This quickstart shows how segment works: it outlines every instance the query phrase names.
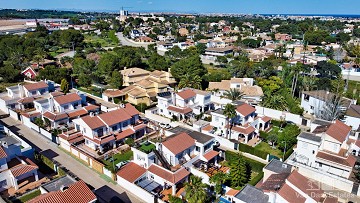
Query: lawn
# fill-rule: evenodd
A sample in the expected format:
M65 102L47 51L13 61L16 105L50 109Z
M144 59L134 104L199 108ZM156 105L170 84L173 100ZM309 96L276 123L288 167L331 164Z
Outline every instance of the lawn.
M154 144L150 143L143 143L140 147L139 149L144 152L147 153L148 153L155 149L156 148Z
M19 201L23 203L24 202L26 202L40 195L41 193L42 192L38 189L39 190L36 190L23 196L18 199Z
M275 148L275 149L270 146L267 142L263 141L254 147L256 148L254 149L257 149L268 153L272 155L274 155L278 157L282 157L283 154L279 149Z
M111 39L109 38L103 38L97 35L91 35L88 34L84 35L85 37L84 41L87 43L99 43L101 44L101 48L102 47L117 46L117 44L113 43Z
M62 48L56 51L52 51L48 53L53 57L56 57L58 55L66 52L70 50L67 48Z
M102 95L100 91L100 89L89 88L79 87L77 89L84 92L91 94L98 97L102 97Z
M113 166L121 162L122 161L126 161L131 159L133 155L133 152L130 150L120 154L121 153L115 154L107 159L108 160L102 160L103 164L107 165L105 167L110 170L114 170ZM111 161L112 157L114 161L113 162Z

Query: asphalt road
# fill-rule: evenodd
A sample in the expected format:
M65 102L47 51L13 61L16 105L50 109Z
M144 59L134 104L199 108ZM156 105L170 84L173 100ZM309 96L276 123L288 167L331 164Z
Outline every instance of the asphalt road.
M69 155L60 149L57 145L36 132L17 121L9 117L1 119L4 123L8 125L10 129L15 133L21 133L23 138L38 151L46 150L51 151L54 155L54 159L69 170L74 174L87 183L93 187L97 191L95 193L100 196L103 201L100 202L109 202L103 199L121 200L126 203L131 202L139 203L143 202L131 193L124 188L120 186L107 181L100 177L100 175L88 167L79 162ZM115 202L121 202L120 200Z
M123 33L121 32L119 32L115 34L117 35L117 36L123 46L141 47L143 47L147 50L148 47L147 46L153 43L135 43L132 41L123 36Z

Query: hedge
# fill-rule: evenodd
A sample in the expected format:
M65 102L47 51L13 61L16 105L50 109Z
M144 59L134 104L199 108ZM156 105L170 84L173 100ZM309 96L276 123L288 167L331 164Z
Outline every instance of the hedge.
M41 191L38 189L34 191L24 195L23 196L19 198L20 202L26 202L32 199L33 199L38 196L41 195Z
M50 159L43 155L39 153L36 153L35 155L35 159L40 162L44 163L46 165L50 168L54 170L54 162L50 160Z
M256 172L260 172L258 173L262 172L262 170L265 166L266 165L262 163L251 159L246 157L243 157L246 162L251 166L251 170L255 171ZM237 154L237 153L229 151L225 151L226 160L229 162L232 162L235 158L236 160Z
M263 178L264 174L264 172L260 172L257 176L253 177L248 183L249 184L253 186L254 186Z
M266 160L268 153L265 152L254 148L255 147L250 146L245 144L239 143L239 151L248 153L254 155L263 159Z

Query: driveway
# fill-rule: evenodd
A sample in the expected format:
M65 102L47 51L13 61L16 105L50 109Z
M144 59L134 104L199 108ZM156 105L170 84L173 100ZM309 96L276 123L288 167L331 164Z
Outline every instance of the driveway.
M105 186L115 192L112 193L112 197L106 197L106 199L120 199L124 202L134 202L138 203L143 202L131 193L120 186L107 181L101 178L99 174L93 171L93 170L79 162L69 155L60 149L57 145L36 132L28 128L24 125L17 121L9 117L0 120L9 126L10 130L12 130L15 134L22 133L22 138L37 150L39 151L46 150L50 150L55 154L54 159L69 170L74 174L97 190L96 194L101 196L103 194L105 197L109 194L102 192L102 188ZM103 196L99 198L104 199Z
M119 32L115 34L117 35L117 36L123 46L141 47L143 47L147 50L148 49L148 45L153 44L155 43L136 43L131 40L126 38L127 37L124 37L122 32Z

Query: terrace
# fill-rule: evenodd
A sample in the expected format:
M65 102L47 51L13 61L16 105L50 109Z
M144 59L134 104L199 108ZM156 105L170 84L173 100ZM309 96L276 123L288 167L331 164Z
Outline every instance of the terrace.
M208 176L211 177L220 172L225 173L227 173L230 169L229 167L218 165L213 163L209 163L201 160L198 160L194 162L193 165L195 168L196 169L204 173Z

